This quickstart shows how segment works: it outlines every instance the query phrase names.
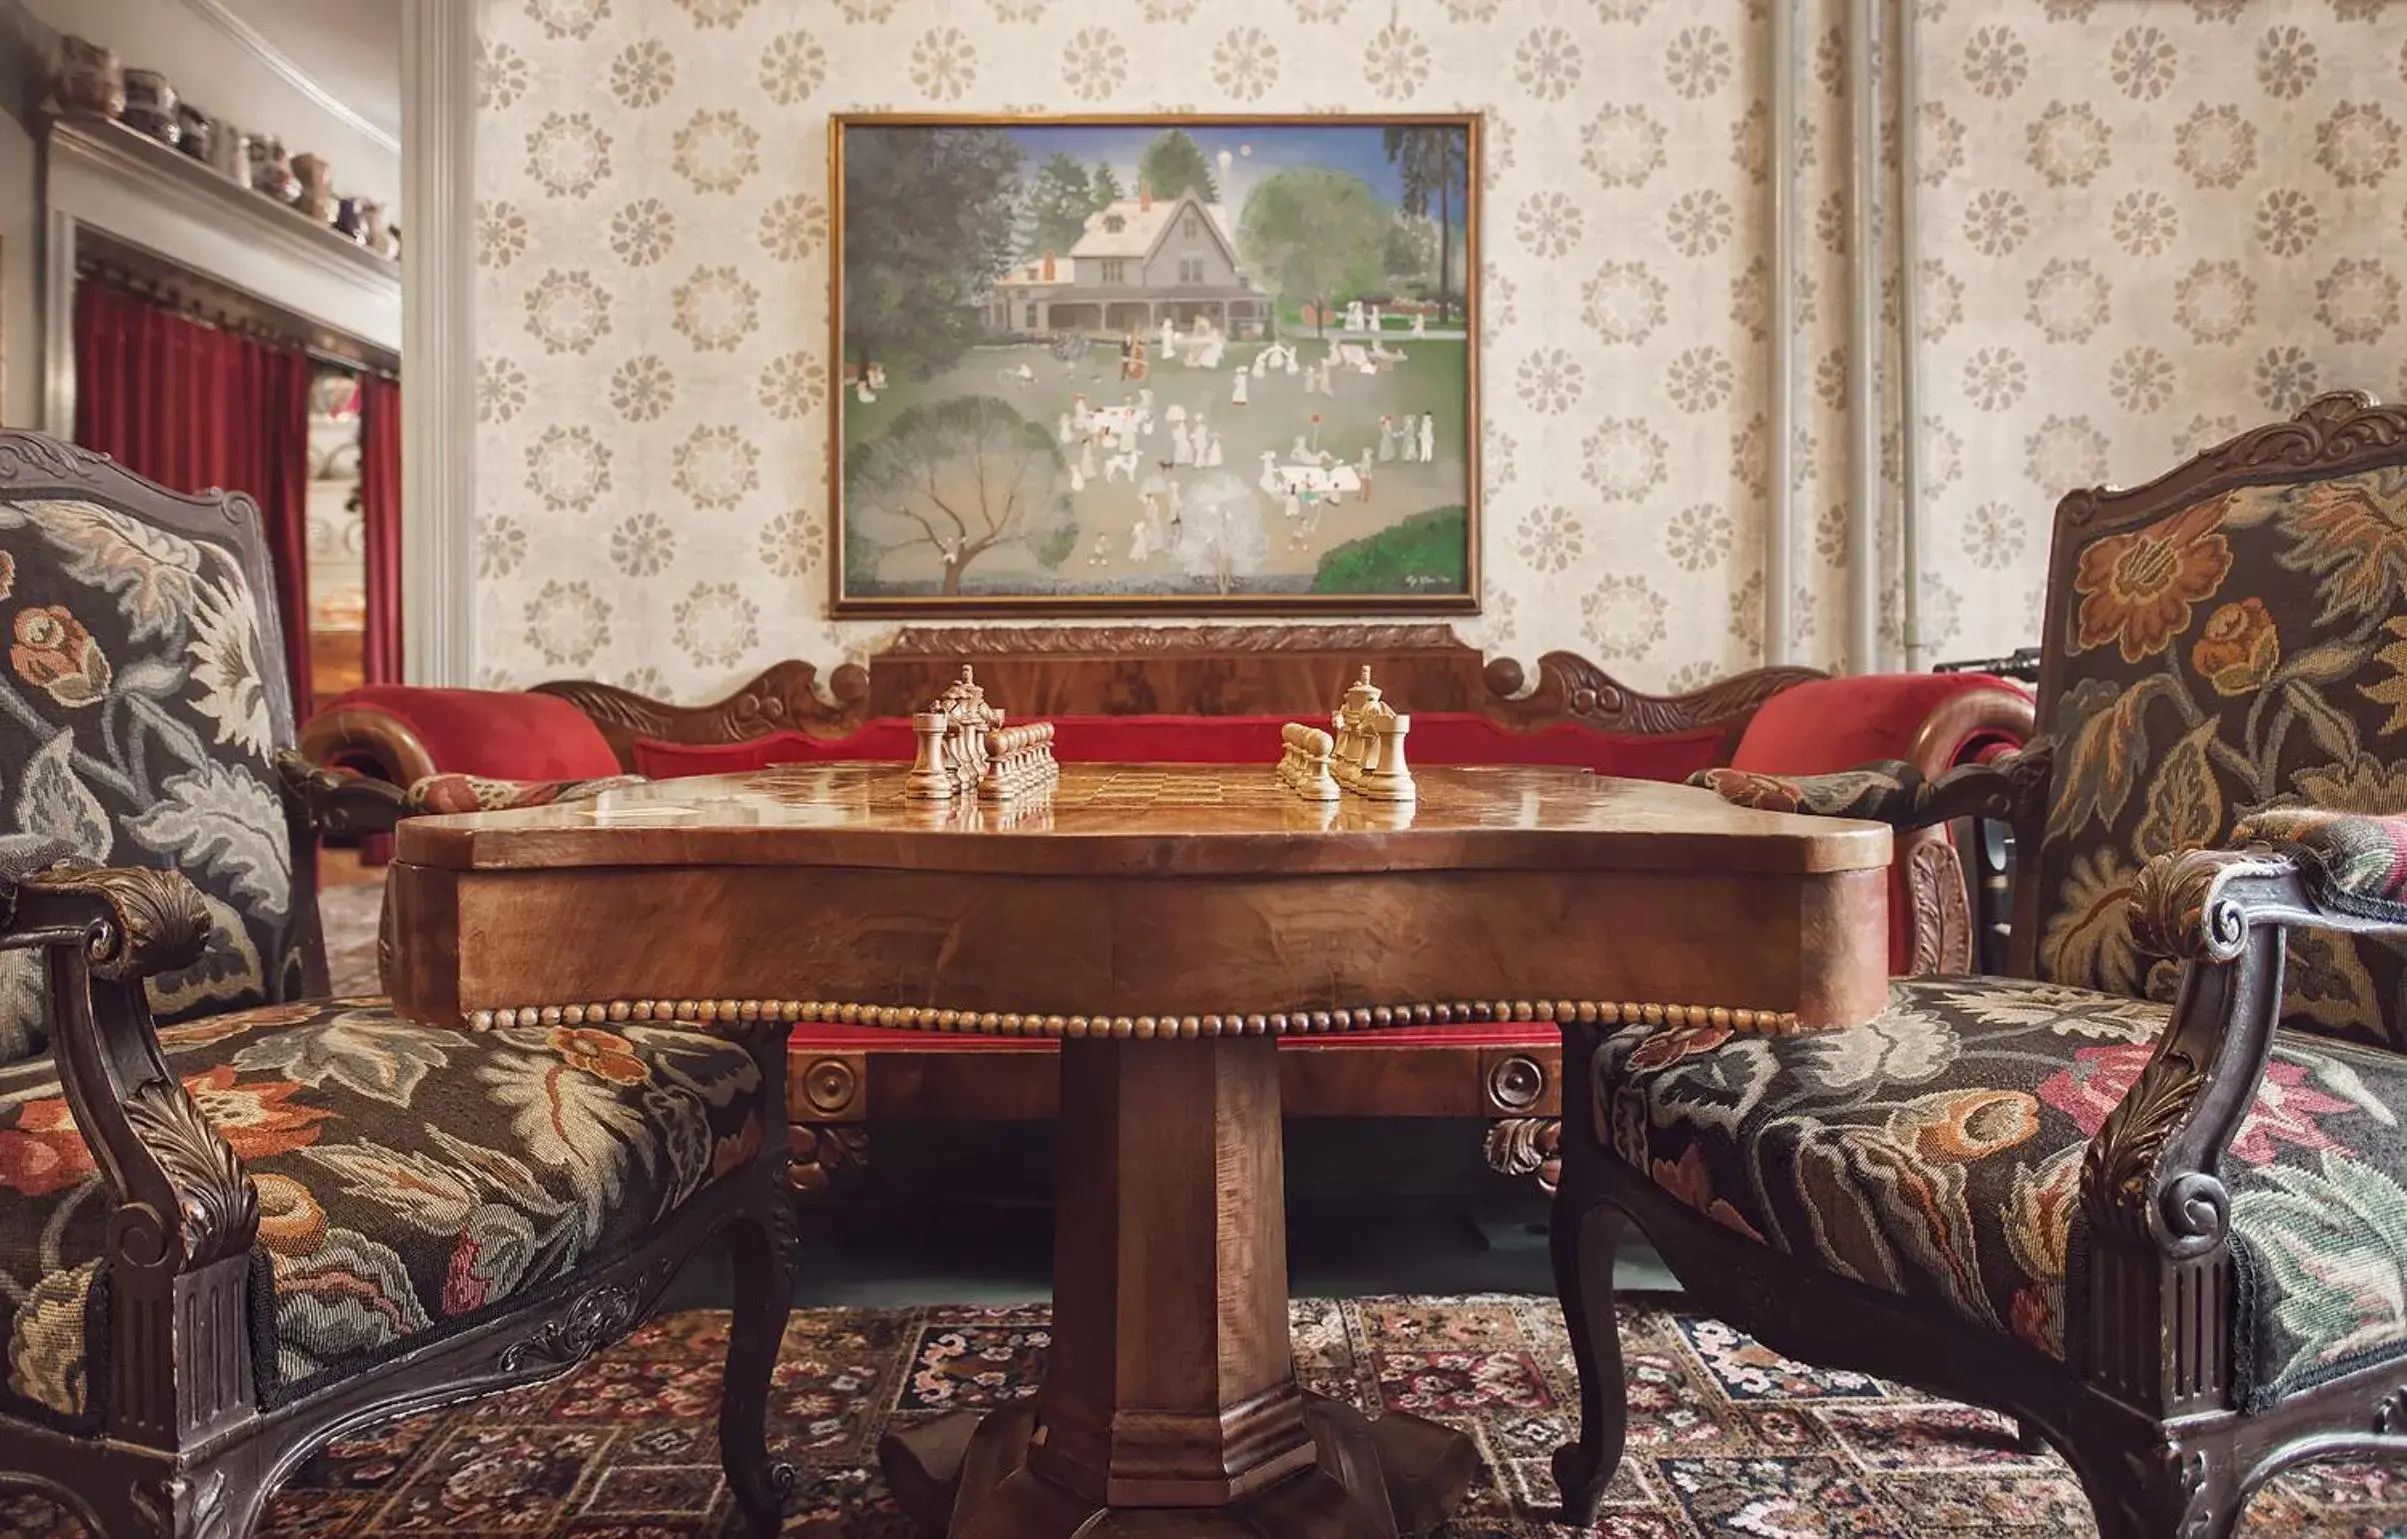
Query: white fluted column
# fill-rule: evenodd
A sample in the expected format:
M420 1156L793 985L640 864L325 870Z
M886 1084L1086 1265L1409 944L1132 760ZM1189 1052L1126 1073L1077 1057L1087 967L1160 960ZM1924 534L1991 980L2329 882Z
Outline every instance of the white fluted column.
M411 684L472 685L475 665L473 562L475 527L474 142L477 0L403 0L403 529L404 674Z

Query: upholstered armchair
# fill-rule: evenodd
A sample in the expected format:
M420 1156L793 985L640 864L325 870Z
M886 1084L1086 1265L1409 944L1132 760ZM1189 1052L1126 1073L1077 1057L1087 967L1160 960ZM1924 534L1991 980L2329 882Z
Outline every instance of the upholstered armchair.
M387 828L410 807L398 789L299 761L258 511L242 496L177 497L77 448L0 432L0 617L11 640L0 679L0 752L7 792L0 828L0 1484L51 1496L102 1538L241 1539L276 1485L316 1448L369 1422L560 1374L640 1321L690 1250L721 1231L735 1250L738 1298L719 1430L731 1491L756 1533L774 1532L790 1476L763 1449L766 1392L789 1299L792 1231L784 1185L783 1044L778 1034L660 1023L449 1030L401 1021L381 998L326 999L312 834ZM430 810L563 790L436 782L415 795Z
M2227 1535L2253 1489L2288 1464L2345 1453L2407 1453L2407 951L2407 412L2333 395L2134 490L2074 492L2055 520L2036 741L2022 752L1929 778L1900 763L1805 779L1723 774L1716 789L1748 803L1923 827L1963 814L2010 819L2019 862L2012 976L1900 979L1879 1019L1855 1029L1778 1037L1707 1026L1587 1032L1567 1041L1566 1082L1587 1087L1587 1116L1566 1119L1552 1246L1582 1381L1582 1434L1555 1458L1568 1515L1593 1516L1622 1454L1623 1388L1609 1286L1613 1240L1634 1220L1705 1307L1792 1357L1881 1375L2010 1415L2071 1462L2107 1539Z

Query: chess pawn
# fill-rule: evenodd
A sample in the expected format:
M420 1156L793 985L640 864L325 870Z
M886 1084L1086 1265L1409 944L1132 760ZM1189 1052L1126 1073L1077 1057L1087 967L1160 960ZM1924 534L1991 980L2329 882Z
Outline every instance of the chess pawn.
M954 772L947 749L950 718L941 711L913 713L911 721L915 742L915 759L906 780L906 796L913 801L950 802L955 794Z

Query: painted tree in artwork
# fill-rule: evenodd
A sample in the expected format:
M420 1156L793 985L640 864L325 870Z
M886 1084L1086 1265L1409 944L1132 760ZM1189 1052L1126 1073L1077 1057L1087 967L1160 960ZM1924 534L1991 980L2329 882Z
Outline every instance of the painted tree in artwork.
M1157 200L1173 200L1192 190L1207 205L1219 201L1218 189L1207 157L1192 137L1184 131L1172 129L1155 137L1141 154L1138 170L1142 185Z
M1333 304L1378 288L1391 225L1391 215L1361 176L1323 168L1297 167L1278 171L1257 184L1248 197L1240 222L1239 243L1249 267L1267 278L1283 300L1314 307L1317 334Z
M1066 255L1083 232L1086 219L1102 205L1095 201L1096 189L1084 166L1070 154L1055 152L1033 177L1025 202L1026 250L1030 256Z
M1452 264L1455 218L1468 213L1469 135L1466 128L1448 125L1391 126L1382 132L1386 158L1398 167L1402 183L1402 209L1410 215L1436 218L1437 232L1439 318L1442 322L1450 317L1453 287Z
M1182 569L1218 595L1230 594L1242 578L1263 572L1270 556L1270 543L1260 500L1253 485L1223 470L1198 479L1182 501L1181 517L1170 548Z
M864 369L871 363L922 378L955 362L981 332L981 301L1015 258L1022 150L1007 131L963 128L852 131L844 143L843 270L844 334L850 361Z
M1113 168L1106 162L1098 161L1093 168L1091 179L1092 197L1092 208L1099 209L1107 207L1112 203L1120 200L1126 195Z
M936 560L942 593L959 594L965 572L985 553L1006 545L1023 545L1044 567L1058 567L1075 546L1077 529L1067 490L1067 468L1052 433L995 397L969 396L908 407L876 438L850 452L844 470L847 582L865 591L879 586L878 567L895 554L919 549Z

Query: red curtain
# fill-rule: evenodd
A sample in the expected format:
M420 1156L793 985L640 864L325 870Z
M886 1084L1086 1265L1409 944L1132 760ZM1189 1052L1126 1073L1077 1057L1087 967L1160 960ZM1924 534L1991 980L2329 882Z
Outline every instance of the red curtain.
M273 568L296 720L308 716L312 704L307 567L308 412L312 367L305 353L186 321L157 306L95 282L78 284L75 321L77 441L160 483L185 493L220 488L248 492L260 505Z
M367 684L396 684L402 681L401 454L399 383L369 374L361 379L362 498L365 546L365 625L363 675Z

